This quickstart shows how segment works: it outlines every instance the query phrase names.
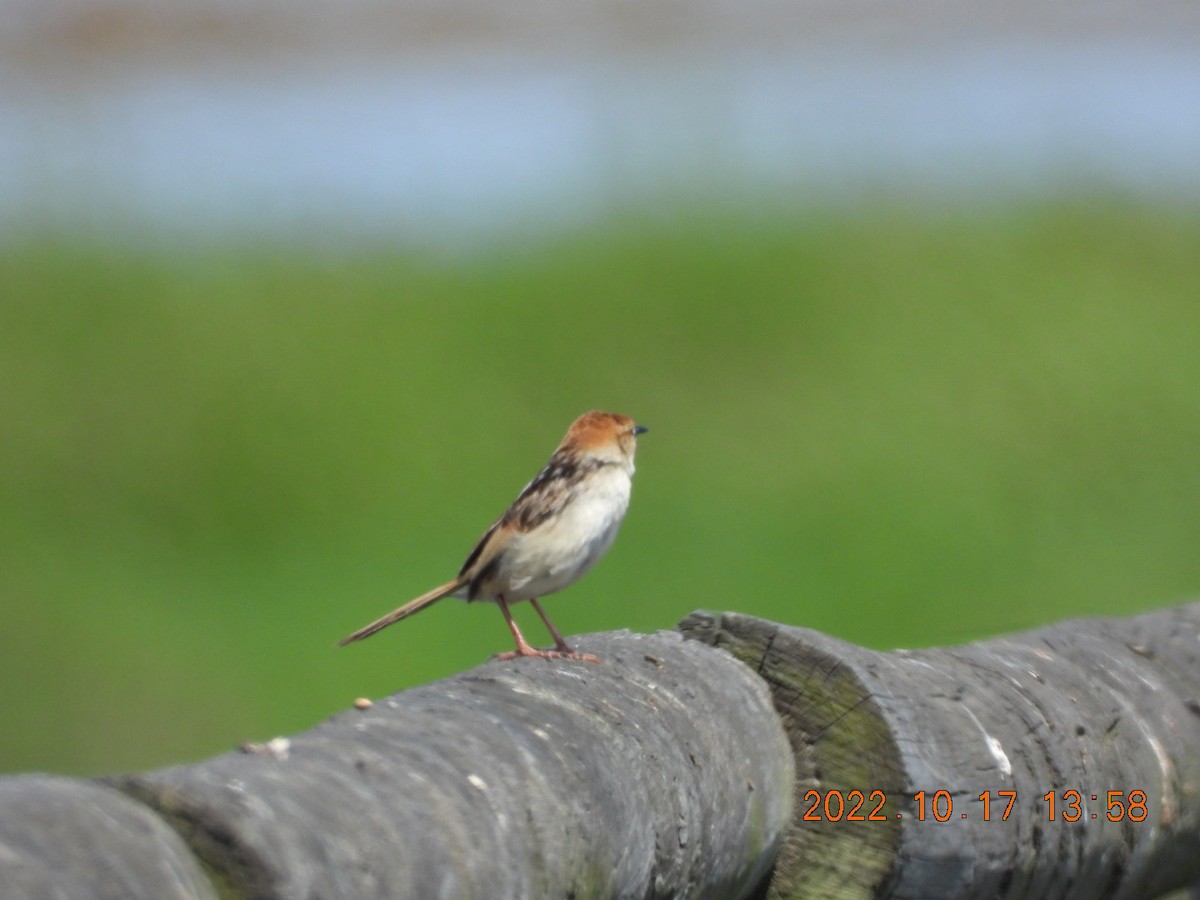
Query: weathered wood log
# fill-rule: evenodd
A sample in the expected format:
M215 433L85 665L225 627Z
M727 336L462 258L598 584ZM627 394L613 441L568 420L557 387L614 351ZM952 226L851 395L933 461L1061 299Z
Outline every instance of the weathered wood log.
M728 654L671 633L645 636L619 633L581 637L578 646L603 658L600 664L527 660L488 663L461 675L394 695L365 710L351 709L303 734L219 756L197 764L109 779L107 789L79 781L88 791L122 790L170 823L213 877L220 897L341 898L744 897L758 888L768 873L790 818L794 769L790 749L763 681ZM51 878L63 852L53 823L22 849L50 879L37 889L6 883L4 859L0 858L0 898L91 897L57 889L68 882ZM111 869L81 861L69 885L103 879L141 857L96 830L82 839Z
M579 644L604 658L603 665L497 662L338 716L311 731L192 765L94 782L29 775L0 779L0 894L1 898L166 897L721 897L757 896L773 861L776 869L766 894L773 897L888 897L1141 898L1200 882L1200 603L1134 618L1078 621L956 648L880 653L816 633L738 615L694 614L680 626L687 636L591 635Z
M44 775L21 775L0 778L0 899L29 900L216 900L216 895L200 865L180 836L151 810L114 789L88 781Z
M768 895L783 898L1152 898L1170 889L1200 883L1200 603L1131 618L1079 620L959 647L878 653L807 630L738 615L693 614L680 625L685 635L730 650L768 681L798 761L795 817Z

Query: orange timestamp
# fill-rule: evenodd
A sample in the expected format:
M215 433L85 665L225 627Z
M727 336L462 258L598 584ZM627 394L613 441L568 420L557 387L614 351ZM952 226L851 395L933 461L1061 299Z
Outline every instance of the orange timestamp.
M1091 802L1098 802L1101 798L1096 794L1085 794L1078 790L1071 789L1060 792L1049 791L1041 798L1046 802L1049 822L1058 819L1069 822L1077 822L1086 818L1097 819L1102 817L1111 822L1129 821L1142 822L1148 818L1147 796L1143 790L1134 790L1127 792L1111 790L1106 792L1103 799L1105 805L1103 813L1085 810L1089 797Z
M1048 791L1041 797L1048 821L1078 822L1086 819L1141 823L1149 817L1147 794L1142 790L1119 791L1110 790L1102 794L1069 789L1061 791ZM882 790L871 791L830 789L824 790L809 789L804 795L800 820L814 822L875 822L906 818L902 811L889 815L885 810L889 796ZM928 792L923 790L905 796L913 801L916 821L948 822L954 819L970 819L986 821L1007 821L1019 801L1016 790L984 791L967 801L972 804L967 811L963 811L961 799L956 813L955 796L948 790L940 789ZM1092 807L1090 803L1103 803L1102 807Z

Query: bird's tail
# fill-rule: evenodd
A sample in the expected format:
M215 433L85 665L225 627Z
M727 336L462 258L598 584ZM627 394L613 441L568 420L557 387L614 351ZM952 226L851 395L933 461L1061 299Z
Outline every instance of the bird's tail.
M338 641L338 647L369 637L388 626L412 615L459 590L467 583L467 578L459 577L424 594L408 602L404 605Z

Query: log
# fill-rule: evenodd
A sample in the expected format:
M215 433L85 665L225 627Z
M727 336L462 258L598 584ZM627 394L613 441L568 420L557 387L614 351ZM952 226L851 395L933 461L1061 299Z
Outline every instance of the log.
M179 835L149 809L112 788L85 780L34 774L0 778L0 898L7 900L83 900L213 900L217 897L201 867Z
M791 751L762 680L728 654L668 632L650 636L615 633L579 638L579 648L602 657L602 664L534 659L487 663L458 676L393 695L365 710L350 709L309 731L189 765L107 779L104 790L119 789L171 824L211 874L220 897L331 898L745 897L764 883L790 818L793 775ZM50 871L62 848L52 828L31 843ZM9 890L0 868L0 897L9 898L57 896L49 891ZM104 871L81 862L74 879L104 878Z
M736 614L693 613L676 634L584 636L578 644L605 659L600 665L532 660L498 662L343 713L301 735L254 744L194 765L92 781L38 776L0 777L0 898L148 897L364 898L497 897L1141 898L1200 883L1200 603L1132 618L1077 621L958 647L878 653L818 633Z
M958 647L877 652L815 632L737 614L694 613L679 626L684 635L733 652L768 681L796 758L795 820L784 844L768 896L779 898L1147 898L1200 882L1200 602L1132 618L1078 620ZM858 822L848 814L861 795Z

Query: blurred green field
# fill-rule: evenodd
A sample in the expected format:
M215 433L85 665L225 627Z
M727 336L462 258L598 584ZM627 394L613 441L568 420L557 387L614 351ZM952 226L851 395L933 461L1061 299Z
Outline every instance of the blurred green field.
M1200 215L1109 200L1073 199L965 214L886 205L835 214L661 213L612 221L551 240L462 256L377 249L326 254L293 248L160 250L37 238L0 249L0 653L1 769L96 773L181 762L309 726L360 695L377 696L470 667L510 644L497 610L449 601L360 645L335 650L336 638L451 575L482 531L546 459L572 417L591 407L614 408L646 423L630 516L612 553L590 576L546 605L564 632L666 629L695 608L733 609L795 623L881 648L956 642L1072 616L1129 613L1189 599L1200 586ZM529 609L518 610L531 636L544 637Z

